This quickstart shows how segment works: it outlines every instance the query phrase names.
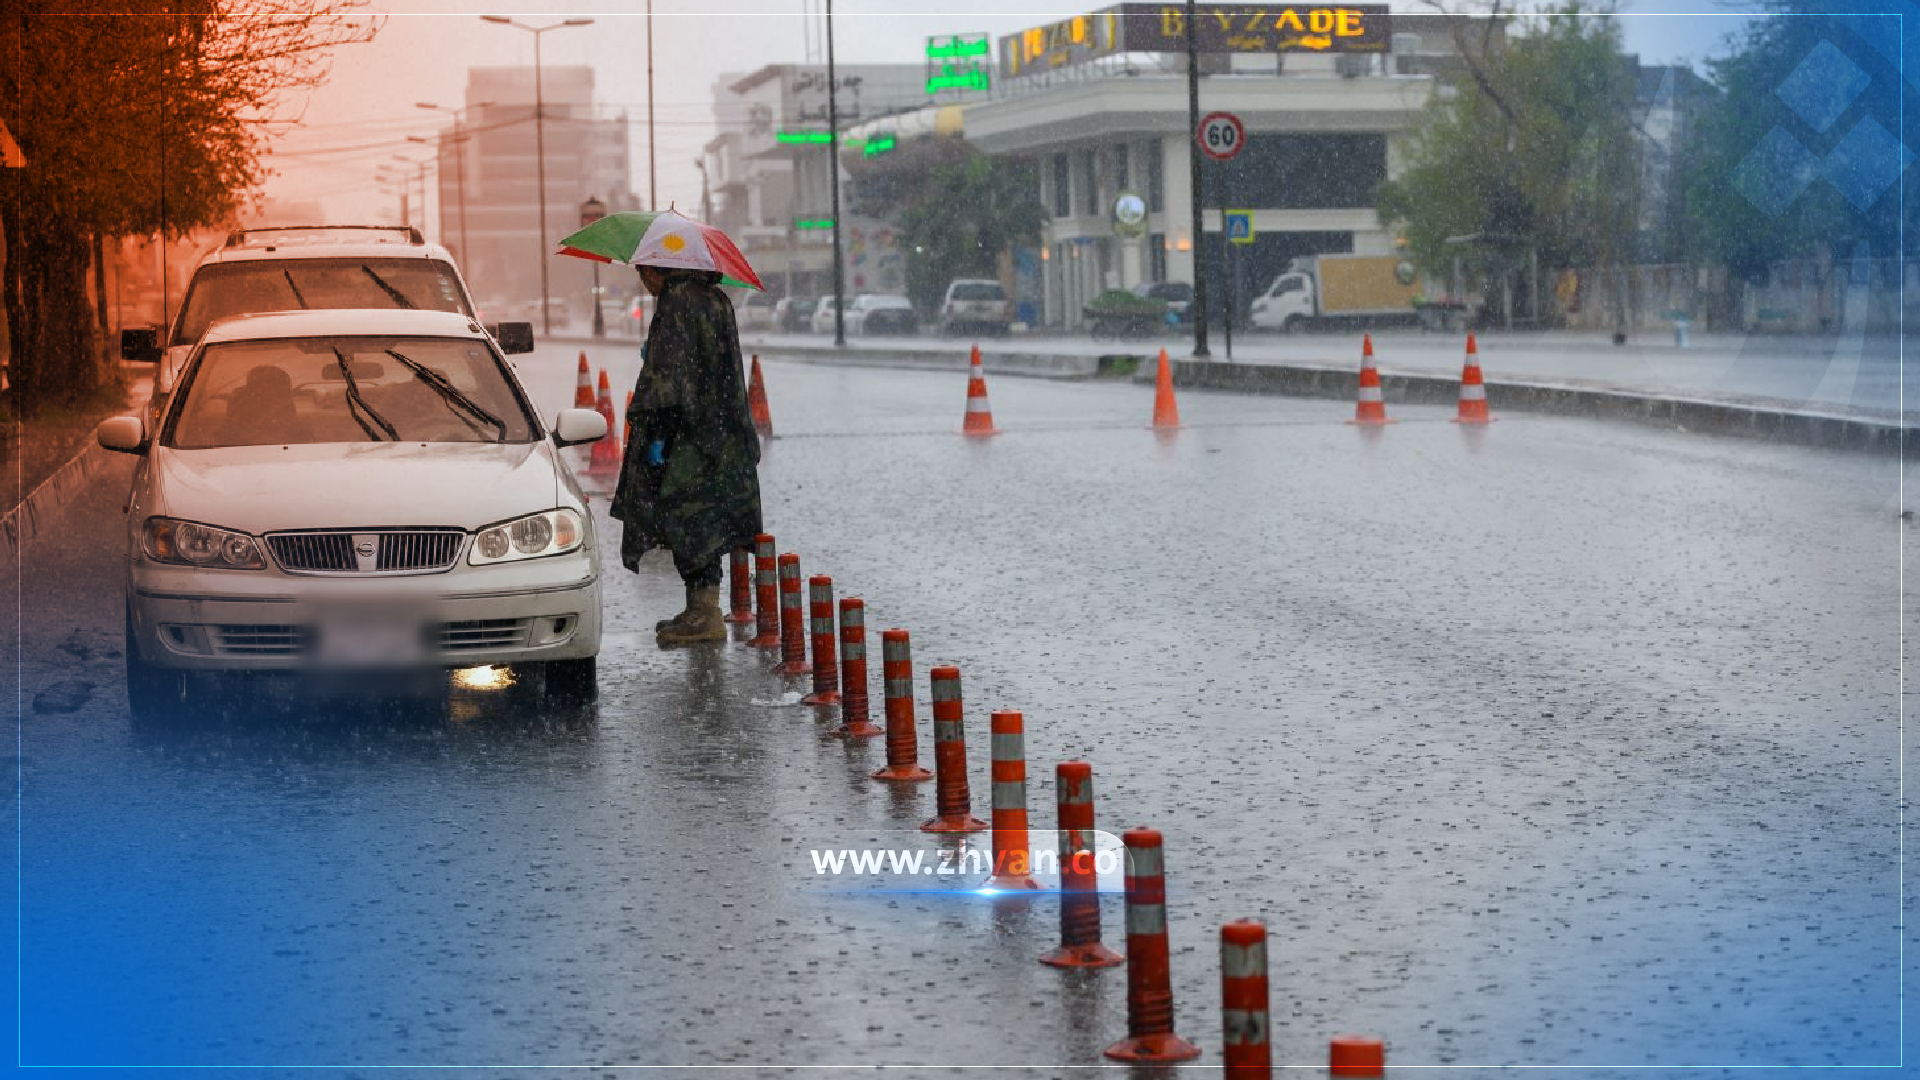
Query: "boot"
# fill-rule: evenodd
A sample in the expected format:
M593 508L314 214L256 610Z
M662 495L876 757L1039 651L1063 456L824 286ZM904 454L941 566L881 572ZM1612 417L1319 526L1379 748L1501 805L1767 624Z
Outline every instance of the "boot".
M694 615L694 586L684 586L685 600L685 606L681 612L668 618L656 621L656 632L662 631L671 625L679 625L689 620Z
M676 624L672 623L657 632L657 642L660 646L669 647L708 642L725 642L728 638L728 628L719 604L719 586L707 586L690 590L688 618Z

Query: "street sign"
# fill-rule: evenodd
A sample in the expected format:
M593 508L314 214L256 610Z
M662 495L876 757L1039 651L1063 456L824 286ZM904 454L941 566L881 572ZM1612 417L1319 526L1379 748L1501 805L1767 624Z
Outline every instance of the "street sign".
M1246 132L1240 119L1234 114L1223 112L1213 112L1202 118L1195 136L1201 151L1214 160L1227 161L1237 156L1243 150L1246 140Z
M1249 245L1254 243L1255 237L1252 218L1253 210L1222 210L1226 236L1230 243Z

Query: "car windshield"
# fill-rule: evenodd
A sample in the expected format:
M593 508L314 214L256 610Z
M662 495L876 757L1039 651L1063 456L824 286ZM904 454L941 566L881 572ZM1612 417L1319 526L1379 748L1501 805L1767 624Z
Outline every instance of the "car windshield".
M209 344L189 373L162 444L179 449L381 441L442 442L528 442L536 433L527 408L485 340L463 338L339 336L251 340Z
M195 274L174 331L172 345L193 345L215 320L238 314L310 309L375 308L412 308L447 311L474 317L452 268L443 262L417 258L332 256L327 258L250 260L205 266Z
M975 301L995 301L1004 299L1004 292L999 284L987 282L977 283L957 283L952 288L952 298L956 300Z

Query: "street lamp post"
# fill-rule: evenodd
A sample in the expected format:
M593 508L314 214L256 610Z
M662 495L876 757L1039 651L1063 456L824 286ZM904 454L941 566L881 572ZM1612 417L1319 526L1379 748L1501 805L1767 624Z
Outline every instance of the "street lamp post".
M546 195L544 174L543 95L540 40L542 34L555 29L589 25L595 20L582 18L568 19L560 23L542 27L529 26L499 15L480 15L482 21L507 26L533 34L535 63L536 181L538 189L538 237L541 295L539 299L543 336L551 333L548 299L548 253L546 247Z
M832 14L832 0L825 0L825 27L828 82L828 109L829 129L828 152L830 189L831 193L833 281L834 289L834 338L836 348L845 348L843 293L845 276L842 261L840 189L838 180L840 134L838 127L836 74Z
M592 264L593 274L592 307L592 336L596 338L605 338L605 327L601 301L600 264L596 259ZM595 197L590 196L580 207L580 222L582 229L605 217L606 205Z
M416 168L421 189L420 203L422 218L422 231L424 235L426 220L426 187L425 170L429 158L414 159L403 155L392 155L392 160ZM411 180L401 173L403 188L410 193L411 189ZM411 214L403 212L403 224L411 225Z

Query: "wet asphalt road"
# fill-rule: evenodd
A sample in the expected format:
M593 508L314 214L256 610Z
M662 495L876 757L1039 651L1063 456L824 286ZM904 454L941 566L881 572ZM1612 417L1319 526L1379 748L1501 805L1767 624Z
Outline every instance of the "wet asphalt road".
M913 631L923 764L932 762L926 669L951 662L964 671L975 813L986 816L987 711L1024 710L1034 824L1051 825L1054 761L1092 761L1103 829L1149 825L1166 833L1178 1028L1219 1064L1217 925L1249 915L1270 926L1276 1061L1314 1067L1335 1032L1384 1036L1393 1066L1557 1065L1578 1076L1648 1076L1646 1067L1893 1064L1899 1054L1899 573L1898 468L1892 461L1517 414L1475 433L1418 409L1382 433L1352 429L1338 404L1189 393L1177 436L1147 432L1148 389L994 379L995 440L959 438L964 377L768 361L776 431L761 467L770 532L867 607L877 712L880 628ZM1057 940L1056 906L814 876L809 848L939 845L911 829L934 811L931 785L895 789L865 779L884 751L822 738L828 714L777 703L807 682L769 676L767 655L742 645L658 652L649 627L677 607L678 581L657 553L636 578L612 559L598 713L533 717L476 694L437 710L384 702L259 702L183 730L133 731L119 684L119 467L66 516L63 540L28 549L19 582L21 1029L25 1064L340 1066L488 1065L485 1075L526 1075L532 1065L739 1065L744 1076L795 1066L1032 1065L989 1075L1065 1075L1125 1033L1125 968L1068 976L1033 961ZM571 398L573 351L548 347L521 365L550 406ZM1107 899L1106 940L1123 944L1119 899ZM607 349L617 388L631 384L632 359Z

